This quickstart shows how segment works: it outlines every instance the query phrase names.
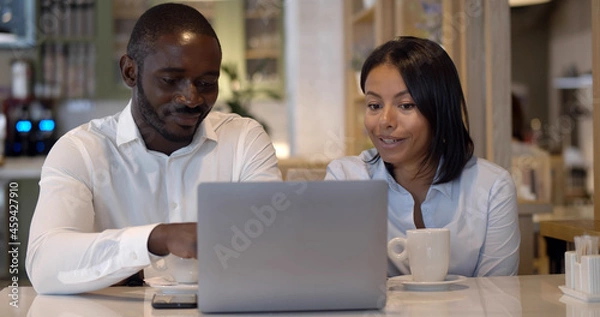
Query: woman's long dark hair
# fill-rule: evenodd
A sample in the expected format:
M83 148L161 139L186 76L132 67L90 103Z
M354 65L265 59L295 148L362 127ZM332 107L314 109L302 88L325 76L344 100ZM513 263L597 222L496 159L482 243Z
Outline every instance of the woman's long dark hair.
M406 36L394 39L376 48L368 57L364 63L361 72L360 85L364 93L366 79L370 71L377 66L387 64L394 66L400 73L418 109L430 124L432 138L427 155L421 165L421 171L426 171L430 168L432 163L442 161L438 175L433 184L446 183L459 177L466 163L473 155L474 145L469 133L468 114L464 97L457 70L450 57L440 45L427 39ZM378 160L380 156L376 156L372 161ZM390 166L386 164L389 170Z

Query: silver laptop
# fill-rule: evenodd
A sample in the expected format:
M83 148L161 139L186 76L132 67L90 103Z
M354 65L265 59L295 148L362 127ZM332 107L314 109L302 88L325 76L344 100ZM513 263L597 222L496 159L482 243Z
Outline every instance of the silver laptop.
M317 181L311 182L204 183L198 186L198 308L203 312L232 312L379 309L385 305L387 265L387 184L383 181Z

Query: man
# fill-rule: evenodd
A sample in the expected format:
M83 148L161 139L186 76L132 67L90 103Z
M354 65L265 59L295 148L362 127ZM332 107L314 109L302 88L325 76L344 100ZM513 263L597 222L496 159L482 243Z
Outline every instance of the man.
M162 256L172 254L186 258L196 258L196 188L198 183L212 181L281 181L274 149L264 129L255 121L235 115L210 112L217 98L219 74L222 54L218 38L208 21L196 9L180 4L163 4L151 8L140 17L132 32L126 54L120 60L121 75L125 83L132 88L131 100L121 113L89 122L67 133L54 145L43 166L38 203L32 221L26 266L31 282L37 292L59 294L86 292L110 286L137 273Z

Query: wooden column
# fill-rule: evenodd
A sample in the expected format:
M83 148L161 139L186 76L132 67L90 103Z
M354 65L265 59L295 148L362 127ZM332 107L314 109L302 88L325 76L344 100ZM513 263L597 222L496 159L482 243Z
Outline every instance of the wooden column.
M394 27L395 29L394 20L394 12L395 4L394 0L380 0L376 2L375 9L375 41L376 47L388 41L393 39L395 36Z
M509 170L511 166L511 145L512 129L510 124L511 120L511 52L510 29L510 8L506 1L486 1L484 18L485 28L485 38L486 100L486 156L497 164Z
M600 16L600 0L592 0L591 9L592 19L592 62L593 68L592 72L593 78L593 137L594 142L593 153L593 162L594 166L593 170L594 180L594 192L593 196L594 204L594 218L596 221L600 221L600 19L597 18Z
M511 111L510 104L511 75L510 42L510 9L507 1L459 0L442 0L443 14L443 30L442 43L453 59L458 69L466 99L470 120L471 135L475 143L475 155L489 160L507 169L510 168Z

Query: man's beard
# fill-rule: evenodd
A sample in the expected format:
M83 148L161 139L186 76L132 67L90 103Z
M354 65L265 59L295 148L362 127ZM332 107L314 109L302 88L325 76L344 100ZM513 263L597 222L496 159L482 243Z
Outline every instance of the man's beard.
M158 133L167 140L173 142L186 142L191 140L205 116L201 117L195 127L193 127L193 132L189 135L180 135L174 134L168 131L164 122L160 119L156 110L152 106L145 95L142 83L141 78L138 79L137 101L140 112L146 123L152 127L153 131ZM168 109L181 109L185 112L200 112L203 110L199 107L194 109L189 109L184 106L169 105ZM151 131L141 131L143 136L144 135Z

